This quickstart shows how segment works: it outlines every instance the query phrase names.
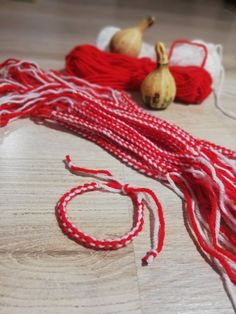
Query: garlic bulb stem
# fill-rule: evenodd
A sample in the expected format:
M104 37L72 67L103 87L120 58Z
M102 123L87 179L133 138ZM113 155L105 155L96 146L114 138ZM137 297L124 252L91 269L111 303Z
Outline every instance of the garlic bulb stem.
M156 52L157 56L157 69L150 73L148 75L144 80L141 86L141 91L143 100L145 104L152 108L157 109L164 109L174 100L176 92L176 88L175 81L172 75L169 70L168 65L168 58L164 44L162 42L158 42L155 47Z
M168 65L168 58L165 46L164 45L162 42L158 42L155 46L156 56L157 54L157 60L159 65Z
M143 20L139 23L138 24L137 26L141 32L143 32L148 28L152 26L155 21L155 17L153 16L149 16L149 17Z

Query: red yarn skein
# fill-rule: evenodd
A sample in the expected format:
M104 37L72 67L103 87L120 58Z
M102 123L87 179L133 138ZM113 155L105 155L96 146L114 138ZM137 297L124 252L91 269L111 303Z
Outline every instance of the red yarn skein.
M66 57L66 71L70 74L87 80L90 82L104 86L108 86L120 90L140 90L140 86L145 77L156 68L157 64L148 58L138 58L130 57L125 55L102 51L95 47L90 45L81 45L72 49ZM203 67L193 66L188 66L184 67L180 66L171 66L170 70L175 80L177 89L175 101L187 104L198 104L202 102L208 97L212 90L212 79L210 75Z

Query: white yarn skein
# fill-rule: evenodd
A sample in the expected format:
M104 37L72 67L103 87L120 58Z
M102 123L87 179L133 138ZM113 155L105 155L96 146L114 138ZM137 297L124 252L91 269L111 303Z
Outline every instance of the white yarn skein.
M103 51L109 51L109 47L110 41L114 34L120 30L121 29L113 26L109 26L104 28L99 32L99 33L96 39L96 44L97 48L98 48Z
M231 118L236 119L236 113L226 110L222 105L220 101L221 95L225 95L234 98L236 97L236 94L233 92L227 91L223 88L225 77L225 70L223 64L223 49L222 45L204 42L205 41L197 39L191 41L194 43L198 43L204 45L206 48L208 53L206 61L204 67L210 74L212 78L213 82L213 90L215 101L215 105L222 113ZM171 58L169 61L169 65L189 66L193 65L200 66L204 58L204 50L200 47L196 46L192 46L187 43L179 43L174 49Z
M220 84L221 73L222 69L223 49L222 45L218 44L208 43L198 39L191 42L194 42L199 43L205 46L207 49L208 54L204 68L211 74L215 87Z
M188 43L182 42L184 43L177 43L174 48L172 52L171 56L169 60L169 65L186 66L201 66L203 60L205 55L205 52L202 47L197 46L193 46Z
M206 47L207 51L207 58L204 67L211 75L214 85L218 85L221 71L222 63L222 46L209 43L197 39L190 42L190 43L181 42L176 45L173 50L169 63L170 65L187 66L201 66L203 60L205 56L205 52L203 48L199 46L195 46L190 44L191 43L198 43Z

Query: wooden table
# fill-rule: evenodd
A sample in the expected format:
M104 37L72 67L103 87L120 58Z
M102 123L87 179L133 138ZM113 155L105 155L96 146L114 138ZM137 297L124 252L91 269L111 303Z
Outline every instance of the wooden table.
M224 290L219 276L204 260L195 247L184 226L181 202L174 194L155 181L147 178L127 167L94 144L60 129L38 124L28 120L20 120L1 129L0 165L1 169L0 192L1 219L0 224L0 314L33 314L96 313L100 314L117 313L195 313L234 313ZM154 1L70 1L44 1L33 2L0 1L0 59L12 57L36 60L43 68L59 69L63 67L65 54L76 44L93 43L100 28L106 25L128 26L152 12L157 18L157 24L145 34L145 39L151 44L159 38L168 44L176 38L202 38L208 41L219 42L224 45L227 71L225 86L234 91L236 82L235 41L235 14L228 8L223 9L219 1L207 2L166 1L159 5ZM144 231L135 242L122 250L110 252L96 252L84 248L67 238L61 231L55 218L55 206L61 194L72 187L90 179L74 176L66 170L62 161L68 152L75 162L85 167L102 169L106 168L123 181L153 188L163 205L166 222L166 238L164 251L150 267L142 267L140 261L149 244L149 225L147 216ZM100 237L120 234L130 227L132 219L132 204L125 196L96 193L82 196L72 202L70 215L83 230ZM236 125L234 121L224 116L215 108L212 95L200 106L171 105L166 111L152 113L180 126L194 135L236 149ZM227 108L235 111L235 100L223 96L222 101Z

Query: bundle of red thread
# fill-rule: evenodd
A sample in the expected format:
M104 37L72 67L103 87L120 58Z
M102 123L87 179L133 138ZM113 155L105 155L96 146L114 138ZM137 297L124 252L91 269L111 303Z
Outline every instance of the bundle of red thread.
M157 64L149 58L136 58L110 52L104 52L93 46L89 45L81 45L72 49L66 57L66 71L70 74L87 80L93 83L99 84L103 86L108 86L120 90L140 90L140 85L146 76L157 67ZM175 101L187 104L200 104L208 97L212 90L212 79L209 73L205 70L203 66L170 66L170 70L175 80L177 89Z
M136 105L126 93L98 85L94 85L76 77L52 71L48 72L42 70L34 63L10 59L0 65L0 92L1 98L0 115L1 127L17 118L30 117L36 117L55 122L102 147L123 162L146 175L159 180L177 193L186 203L187 222L192 233L199 246L211 262L217 267L227 285L230 280L236 284L236 238L235 234L236 226L236 152L193 137L188 133L176 126L149 114Z

